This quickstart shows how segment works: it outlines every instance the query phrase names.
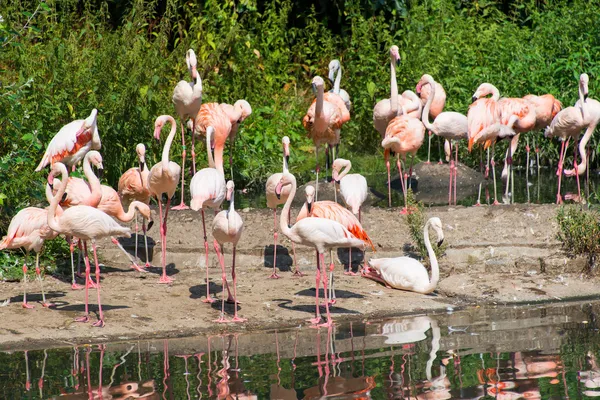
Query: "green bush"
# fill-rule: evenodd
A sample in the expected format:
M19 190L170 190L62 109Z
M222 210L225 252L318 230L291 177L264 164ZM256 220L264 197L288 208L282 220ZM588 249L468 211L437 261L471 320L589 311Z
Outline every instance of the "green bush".
M411 188L408 188L407 201L409 213L405 217L414 246L415 249L425 264L425 265L429 265L430 261L428 251L426 247L423 233L423 229L427 220L424 210L423 202L417 202ZM446 247L446 243L444 243L438 247L436 239L430 241L435 254L438 259L442 257L445 252Z
M557 220L559 227L557 238L562 242L563 248L570 256L577 256L582 255L587 257L587 272L591 274L594 272L597 257L600 252L600 215L594 211L587 211L583 210L578 207L560 207L557 213Z

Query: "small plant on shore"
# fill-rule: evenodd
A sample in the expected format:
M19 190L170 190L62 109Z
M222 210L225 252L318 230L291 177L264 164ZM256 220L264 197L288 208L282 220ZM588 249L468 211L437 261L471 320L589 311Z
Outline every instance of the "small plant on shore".
M600 216L597 212L591 211L584 211L577 207L560 207L557 213L557 220L559 227L557 237L562 243L563 249L572 257L580 255L587 257L587 273L591 274L594 273L597 258L600 253Z
M406 220L409 227L409 231L413 242L414 247L426 266L430 262L427 249L425 243L423 233L423 228L426 222L426 216L424 210L424 206L422 202L416 201L414 194L409 187L407 195L407 207L410 213L406 215ZM445 252L446 244L442 244L439 248L435 239L431 244L437 258L440 258Z

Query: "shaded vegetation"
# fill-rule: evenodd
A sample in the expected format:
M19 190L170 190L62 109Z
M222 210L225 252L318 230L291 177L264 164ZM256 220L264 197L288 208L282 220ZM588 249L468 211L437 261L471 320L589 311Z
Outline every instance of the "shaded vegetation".
M424 238L423 229L427 221L423 203L416 200L412 189L408 188L407 201L409 213L404 217L408 226L410 235L415 249L425 264L429 266L430 260ZM444 243L439 247L437 241L437 236L430 237L430 242L437 259L444 255L446 247L446 243Z
M557 213L557 220L559 227L557 238L562 242L563 248L566 252L572 256L583 255L587 257L587 263L588 273L594 273L597 258L600 253L600 215L594 211L587 211L583 210L578 207L560 207Z

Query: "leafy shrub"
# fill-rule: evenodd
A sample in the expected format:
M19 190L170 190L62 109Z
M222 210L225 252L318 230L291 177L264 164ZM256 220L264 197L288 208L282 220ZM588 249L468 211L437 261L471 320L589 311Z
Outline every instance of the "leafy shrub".
M570 256L575 256L582 255L587 257L587 272L591 274L594 272L597 257L600 252L600 215L594 211L587 211L583 210L578 207L560 207L557 213L557 220L559 227L557 238L562 242L563 248Z
M406 215L406 221L409 228L410 235L414 244L416 250L426 265L428 265L430 261L423 234L423 229L426 222L426 216L423 203L416 201L412 189L408 189L407 197L408 209L410 213ZM438 247L436 238L430 241L435 254L438 259L445 253L446 243L444 243L439 247Z

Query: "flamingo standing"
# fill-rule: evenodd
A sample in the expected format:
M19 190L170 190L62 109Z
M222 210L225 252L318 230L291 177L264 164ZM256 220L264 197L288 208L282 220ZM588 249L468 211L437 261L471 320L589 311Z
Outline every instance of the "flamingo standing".
M120 178L118 184L118 194L124 206L128 205L133 201L139 201L147 205L150 203L150 193L147 186L149 171L145 159L145 154L146 150L143 143L139 143L136 147L136 152L138 157L139 167L134 167L127 170ZM146 219L144 216L142 224L142 229L144 236L146 268L150 266L148 252L148 245L146 231ZM135 248L135 258L138 259L138 217L136 213Z
M324 256L325 251L332 248L347 247L365 247L365 241L357 238L342 225L338 222L321 218L308 217L296 222L291 228L289 225L289 213L292 201L296 192L296 180L294 176L288 173L283 175L279 183L276 188L276 194L280 195L284 186L291 185L291 190L280 216L280 229L289 239L298 244L314 247L317 251L319 255L317 264L316 287L316 317L310 320L311 323L318 324L321 320L318 297L319 297L319 283L321 279L321 265L325 265ZM329 310L329 302L326 301L327 322L323 326L332 326L332 322ZM328 278L326 272L323 276L323 282L325 293L327 293Z
M227 286L224 258L224 249L222 249L223 255L219 249L219 244L221 247L225 243L232 243L233 247L232 254L232 272L233 286L234 308L234 316L231 321L227 321L224 317L224 311L225 297L222 295L222 308L220 318L215 322L243 322L247 320L239 317L238 318L237 307L237 278L235 270L236 245L241 237L243 229L243 222L239 214L235 211L234 202L234 181L227 181L227 198L230 203L229 210L220 211L215 217L213 221L212 233L215 240L215 249L221 266L222 274L223 287Z
M382 146L386 151L386 164L389 164L389 156L390 150L397 154L397 164L404 195L404 207L401 213L404 214L408 213L407 202L407 185L408 173L403 176L400 158L405 162L407 154L411 154L411 170L414 156L423 143L424 137L425 127L419 119L409 116L403 115L395 118L390 122L386 131L386 135L382 142ZM388 178L388 190L390 190L390 181Z
M155 139L160 140L161 131L164 125L168 121L171 125L171 130L163 148L162 157L161 162L154 165L151 169L148 178L148 188L151 196L155 197L159 205L161 244L161 260L163 272L161 277L158 283L170 283L174 280L166 275L166 250L167 218L171 200L176 190L181 170L179 165L169 160L169 156L170 148L177 130L176 122L173 117L166 115L161 115L156 120L154 134ZM164 217L162 211L162 197L163 193L167 195L167 199Z
M48 210L47 219L48 227L58 233L76 237L83 241L86 269L86 282L90 279L90 265L87 250L87 241L91 241L95 264L96 284L99 313L99 320L93 325L102 328L105 324L101 305L100 290L100 271L97 257L95 240L110 236L123 236L130 237L130 229L120 225L105 213L93 207L82 205L68 208L59 216L55 216L59 201L65 192L68 182L68 172L64 164L56 161L48 177L48 183L52 185L54 175L60 173L62 177L60 189L53 199ZM89 316L88 285L86 284L86 297L85 316L77 319L78 322L89 322Z
M454 203L456 206L456 188L458 160L458 140L467 139L468 125L467 117L461 113L455 112L438 112L432 124L428 121L431 114L431 107L436 95L437 87L436 83L430 75L424 74L419 83L419 84L429 88L429 94L422 115L422 121L425 127L436 135L445 139L449 144L450 161L449 186L449 205L452 205L452 184L454 179ZM455 159L452 159L452 143L454 143L455 151ZM443 97L445 98L445 92Z
M186 53L186 63L192 79L192 83L183 80L179 81L174 90L172 98L176 111L180 118L181 122L182 148L182 163L181 182L182 186L181 193L181 203L177 206L173 207L173 210L184 210L190 208L185 205L184 196L184 184L186 148L185 143L185 134L184 121L188 118L192 118L192 163L193 173L195 173L195 129L194 124L202 102L202 82L199 74L197 70L197 61L196 56L193 50L189 49Z
M231 148L229 154L229 159L230 169L232 169L234 149L235 149L235 140L240 124L252 113L252 109L250 105L246 100L242 99L238 100L232 105L225 103L221 103L220 105L223 110L229 117L231 125L231 130L229 136L229 143Z
M433 292L437 286L439 279L439 268L437 259L429 238L429 228L432 227L437 234L439 247L444 239L441 220L437 217L432 217L426 222L423 232L423 236L430 260L431 264L431 279L425 266L415 259L409 257L405 257L374 259L369 260L369 267L363 272L363 276L367 278L382 282L388 287L416 292L426 294Z
M215 167L215 163L212 156L211 143L215 129L210 125L206 130L206 144L209 167L199 171L194 175L190 184L191 199L191 208L195 211L201 210L203 228L205 253L206 261L205 265L206 269L206 298L202 302L214 302L215 300L210 296L208 271L209 267L208 242L206 231L205 214L204 212L205 208L211 208L215 210L219 209L226 196L226 187L222 159L220 164ZM214 247L219 246L215 240Z
M361 221L361 208L368 195L368 186L365 177L359 174L348 174L351 168L351 161L349 160L338 158L332 163L332 172L333 180L339 185L341 194L347 206L351 208L353 214L358 214L358 220Z
M344 102L348 110L352 109L351 108L351 102L349 94L345 90L340 88L342 74L342 70L340 60L335 59L330 62L328 67L329 71L328 77L333 87L329 92L334 93L340 96Z
M541 96L533 95L525 95L523 98L533 104L535 108L536 118L535 130L543 130L551 124L552 120L562 108L562 103L550 94L541 95ZM539 148L535 144L535 140L533 142L537 159L537 165L539 169ZM529 168L529 154L530 150L528 142L526 147L527 155L527 173Z
M469 140L468 149L471 151L474 139L480 132L491 125L500 121L500 108L498 104L499 96L499 90L489 83L483 83L478 88L472 97L472 103L469 107L467 115L468 125L468 134ZM494 153L492 152L491 162L494 184L494 205L500 204L497 200ZM487 141L484 147L488 148L491 144L491 141ZM484 98L484 96L491 94L491 98ZM478 199L477 205L481 205Z
M425 106L429 98L434 97L430 105L429 116L435 120L437 117L444 110L446 99L446 94L444 88L436 81L433 86L427 82L429 75L424 73L417 84L415 92L419 95L423 108ZM429 129L428 136L428 158L426 164L430 164L430 151L431 147L432 131ZM443 164L441 158L441 153L438 164Z
M282 193L278 197L274 190L284 174L288 173L288 162L290 154L289 147L290 141L289 137L285 136L282 138L283 154L283 164L282 173L277 173L273 174L267 179L265 187L266 195L267 207L273 209L274 217L274 244L273 267L273 271L269 278L274 279L280 278L276 271L277 237L278 239L277 224L277 206L285 203L286 202L290 192L290 187L288 186L284 187ZM292 245L294 256L295 270L293 276L305 276L298 268L296 261L295 245L292 241Z
M331 146L338 144L340 140L340 130L343 124L350 120L350 115L341 97L333 93L324 94L324 82L321 77L317 76L312 79L312 85L313 91L316 95L316 99L312 103L302 121L304 127L307 131L309 136L313 141L315 147L316 163L316 175L317 173L316 186L318 196L318 175L320 171L318 160L318 150L321 145L325 144L327 149Z
M0 242L0 250L11 249L24 248L28 254L32 249L36 254L36 276L40 283L42 295L42 307L50 307L53 305L47 302L45 296L39 263L39 256L45 241L53 239L59 234L48 227L47 216L49 210L35 207L28 207L19 211L13 218L8 228L7 233ZM22 307L28 309L35 307L27 302L26 292L27 286L27 265L25 261L23 265L24 283L24 291ZM46 186L47 197L52 198L50 187ZM57 207L57 213L62 216L62 208Z
M75 120L64 126L58 132L52 139L48 145L45 153L35 171L38 172L47 166L59 161L74 168L84 157L87 152L91 150L100 150L101 143L97 127L97 109L93 109L89 117L83 120Z

